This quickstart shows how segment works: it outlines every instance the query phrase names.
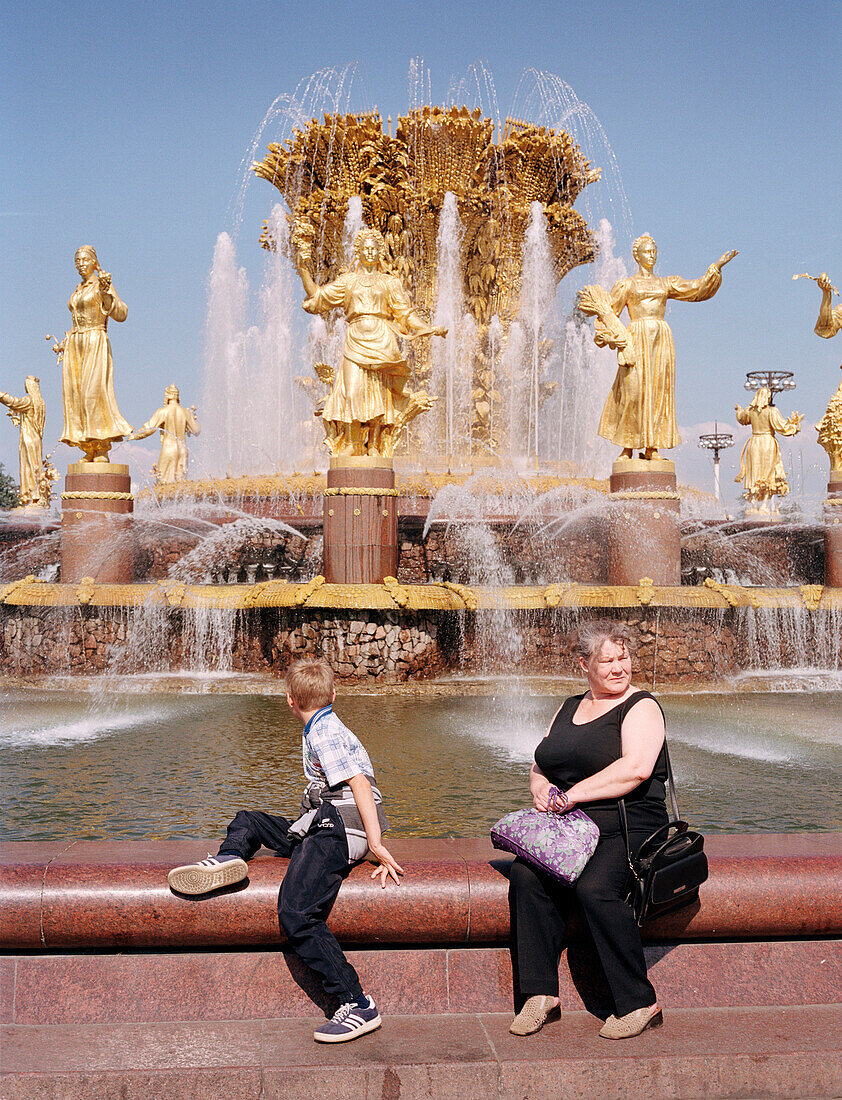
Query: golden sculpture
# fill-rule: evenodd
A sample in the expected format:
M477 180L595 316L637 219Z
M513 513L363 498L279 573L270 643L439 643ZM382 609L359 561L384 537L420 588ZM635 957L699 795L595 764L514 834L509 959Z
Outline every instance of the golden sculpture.
M157 484L169 484L187 479L188 451L186 439L188 435L198 436L201 428L195 415L195 405L185 409L180 403L180 394L177 386L172 384L165 389L165 402L142 427L131 434L128 439L137 440L144 439L160 429L161 437L161 448L158 462L154 469Z
M464 302L477 323L477 339L472 350L472 440L496 454L507 449L508 420L498 412L504 386L520 382L503 377L508 368L490 355L489 325L498 316L505 335L519 314L524 238L533 202L539 202L546 220L554 270L558 280L580 264L594 261L595 240L573 204L582 189L601 178L568 133L508 118L495 143L494 124L477 110L425 106L400 117L395 135L384 132L380 113L325 115L324 123L314 119L284 144L272 143L264 160L252 166L255 173L278 188L291 210L290 223L310 234L313 279L330 285L339 277L343 260L342 237L350 198L361 198L365 224L379 230L385 237L383 271L397 275L421 311L431 316L437 297L436 237L446 192L454 194L463 231L462 260ZM407 360L415 383L425 386L432 368L425 341L408 351ZM260 242L271 251L276 244L266 226ZM539 403L551 393L544 383L539 388ZM541 348L542 362L552 349L546 344Z
M814 330L817 335L824 338L831 338L842 329L842 305L832 308L832 294L839 296L838 290L831 284L827 273L823 272L817 277L804 273L793 275L793 280L806 278L816 282L822 291L822 300L817 321Z
M43 455L43 436L46 416L45 403L40 391L39 378L29 374L25 380L25 397L18 398L0 391L0 402L9 408L8 415L20 432L19 452L20 466L20 484L19 497L21 506L42 505L41 481L45 474ZM48 492L46 506L50 502Z
M815 426L818 433L817 441L826 451L830 458L832 472L842 472L842 382L831 398L823 417Z
M657 247L651 235L643 235L634 242L633 254L638 266L637 274L615 283L606 304L604 288L591 286L583 289L579 299L582 312L596 316L595 341L599 347L610 347L618 351L618 370L600 421L598 434L622 448L620 460L632 459L635 448L646 461L660 458L659 451L677 446L681 442L677 429L675 405L675 351L671 330L664 318L668 299L699 303L711 298L721 286L721 268L739 254L734 250L725 253L697 280L656 276ZM624 308L629 312L630 324L626 329L619 319Z
M341 366L333 379L331 392L320 411L325 429L325 441L331 455L371 455L391 458L403 427L416 416L431 407L432 399L423 391L414 394L405 390L410 368L397 340L399 336L410 339L431 335L446 336L446 328L431 327L417 315L398 277L383 271L384 240L378 230L363 229L354 241L356 264L328 284L319 287L311 274L312 240L309 224L297 228L293 242L296 252L296 263L307 297L302 306L308 313L319 314L342 308L348 323Z
M790 436L799 433L803 416L796 412L786 419L771 403L772 394L768 387L761 387L747 408L735 405L737 423L751 426L752 434L742 450L740 471L735 481L744 483L743 497L753 505L746 508L746 514L775 515L770 503L772 496L782 496L788 494L789 488L784 469L780 448L775 434Z
M88 245L77 249L75 261L81 280L68 302L74 325L60 344L53 347L62 363L62 380L64 419L61 442L81 448L87 462L107 462L111 445L129 435L133 428L120 414L114 393L112 352L107 333L107 320L125 321L128 308L112 288L110 273L101 270L95 250Z

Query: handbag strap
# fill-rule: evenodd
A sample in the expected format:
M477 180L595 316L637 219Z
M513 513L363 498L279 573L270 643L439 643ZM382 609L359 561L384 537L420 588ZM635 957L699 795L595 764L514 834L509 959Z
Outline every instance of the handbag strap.
M670 824L681 819L680 818L673 772L665 733L663 748L667 773L667 785L669 793L672 815L669 819ZM624 798L619 798L618 805L620 822L626 848L627 859L632 873L637 877L631 856L629 840L627 817L625 802Z

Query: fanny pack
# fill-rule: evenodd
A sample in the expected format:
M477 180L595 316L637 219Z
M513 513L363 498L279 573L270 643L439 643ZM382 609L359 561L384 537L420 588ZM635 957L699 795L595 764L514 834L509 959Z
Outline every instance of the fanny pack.
M289 829L295 835L305 835L312 816L300 834L298 830L304 816L317 809L323 803L328 803L334 806L342 821L347 833L365 836L365 829L350 787L345 783L330 787L314 782L308 785L303 794L300 812L302 816ZM389 829L389 821L382 807L382 796L372 777L366 776L371 786L379 825L382 833Z

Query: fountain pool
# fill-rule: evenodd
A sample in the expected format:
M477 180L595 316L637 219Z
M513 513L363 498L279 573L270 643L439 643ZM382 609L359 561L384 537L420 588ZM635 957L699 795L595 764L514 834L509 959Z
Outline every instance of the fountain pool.
M301 784L300 730L289 712L279 682L217 676L204 679L125 677L92 692L9 685L0 697L5 716L0 745L7 840L200 838L210 846L237 809L252 805L288 814L296 812ZM393 836L477 836L510 809L529 804L527 775L532 753L562 697L580 686L557 680L522 682L517 693L510 682L440 683L433 689L340 695L336 710L363 739L375 763L378 780L387 795ZM683 814L706 832L826 830L842 828L838 791L842 782L842 690L760 691L745 691L663 695Z

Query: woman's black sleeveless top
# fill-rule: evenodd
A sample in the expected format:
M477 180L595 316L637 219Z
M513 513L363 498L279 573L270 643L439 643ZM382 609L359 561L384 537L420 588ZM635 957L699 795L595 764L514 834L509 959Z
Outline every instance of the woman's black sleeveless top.
M590 722L574 724L572 719L585 693L567 699L553 721L549 732L536 749L535 762L543 774L562 791L574 784L600 771L622 756L621 729L623 720L634 705L643 699L655 699L648 691L637 691L622 703ZM631 830L654 830L666 822L665 793L667 774L665 751L662 747L651 776L624 797ZM598 824L602 835L619 832L618 799L603 799L577 805Z

